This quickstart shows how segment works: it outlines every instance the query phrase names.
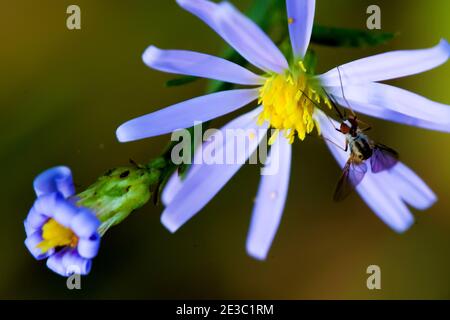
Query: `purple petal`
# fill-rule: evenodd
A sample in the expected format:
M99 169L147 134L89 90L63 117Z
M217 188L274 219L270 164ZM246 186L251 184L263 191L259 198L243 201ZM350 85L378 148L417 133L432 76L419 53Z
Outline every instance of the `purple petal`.
M259 85L264 83L265 78L257 75L250 71L236 64L224 59L205 54L190 51L172 50L161 50L151 45L143 54L143 60L148 66L154 69L165 72L187 75L213 79L221 81L245 85Z
M192 127L198 122L204 122L234 111L246 105L257 98L259 94L259 89L241 89L220 92L207 95L188 100L180 103L129 121L123 124L117 129L116 134L119 141L124 142L132 141L150 137L169 133L179 129Z
M88 209L84 208L78 210L78 214L72 219L70 223L70 227L76 235L80 238L89 238L97 232L97 228L100 226L100 222L96 216Z
M434 130L446 132L450 132L450 106L434 102L414 93L395 87L378 83L368 83L364 85L350 86L344 86L344 93L347 101L343 100L342 90L337 87L326 87L326 91L336 99L338 103L345 107L349 104L352 109L361 113L391 121L413 126Z
M268 36L252 21L240 12L228 2L223 2L215 12L215 18L217 22L218 32L224 39L227 42L249 62L261 69L267 72L283 73L288 68L288 64L285 58L281 52Z
M37 229L39 229L48 221L49 217L38 212L35 208L35 206L33 206L29 212L29 213L26 219L26 223L28 224L30 228Z
M24 223L25 232L27 237L28 237L33 234L40 229L33 228L26 219L23 223Z
M262 260L266 259L267 255L279 226L281 219L287 195L289 182L291 158L291 144L283 137L278 137L270 151L269 158L269 162L265 169L267 174L262 176L253 212L246 246L248 254L254 258Z
M303 58L307 51L309 44L314 23L315 7L315 0L286 0L287 11L289 23L289 30L294 56L297 57Z
M59 193L50 193L39 197L37 199L35 202L33 207L36 212L48 218L53 218L58 209L59 204L61 203L65 203L66 199Z
M450 53L450 46L446 40L442 39L438 45L428 49L410 50L396 51L384 53L354 61L343 65L339 67L341 73L343 85L360 84L373 81L382 81L417 74L435 68L444 63L448 60ZM318 77L324 86L340 86L339 71L335 68Z
M65 271L65 274L68 276L75 273L75 274L86 275L90 272L92 264L92 260L83 258L74 250L69 250L63 255L62 260L62 265Z
M41 249L37 247L43 240L40 232L36 232L31 235L27 237L24 243L27 248L34 258L38 260L41 260L46 258L53 253L53 249L48 251L49 252L43 253Z
M56 209L54 213L54 219L61 225L69 228L71 226L71 222L74 217L78 215L79 208L67 200L65 201L59 201L56 206Z
M38 197L45 194L51 193L58 192L62 193L64 197L68 197L72 196L75 192L72 177L71 171L68 167L60 166L46 170L36 177L33 184L35 192Z
M400 163L391 170L378 173L367 172L361 183L357 186L356 190L366 203L375 213L378 217L394 230L398 232L405 232L412 224L414 219L410 211L402 200L405 195L405 189L397 189L398 177L390 173L395 170ZM335 127L330 124L330 121L323 112L316 110L315 115L320 124L321 133L326 138L342 146L345 142L345 137L334 129L339 125L336 121L332 121ZM333 155L341 167L343 168L350 154L342 150L332 143L327 140L327 145Z
M64 267L63 262L63 258L67 251L63 250L50 256L47 260L46 264L49 269L58 274L62 276L67 276L66 268Z
M161 219L162 224L172 232L174 232L203 208L222 188L234 175L255 150L264 136L264 134L256 134L254 140L247 137L246 150L237 150L236 158L233 164L193 164L187 176L183 182L183 186L178 192L163 213ZM258 127L256 118L262 108L257 109L234 120L222 128L223 136L226 137L225 130L251 130L256 133L260 129L267 129L267 126L262 127ZM225 153L228 154L234 153L234 145L229 139L225 138L225 142L216 149L226 148ZM221 152L219 149L215 151Z
M80 256L87 259L91 259L95 257L97 254L99 249L100 243L100 236L97 234L95 234L88 239L82 238L80 239L78 243L77 249Z

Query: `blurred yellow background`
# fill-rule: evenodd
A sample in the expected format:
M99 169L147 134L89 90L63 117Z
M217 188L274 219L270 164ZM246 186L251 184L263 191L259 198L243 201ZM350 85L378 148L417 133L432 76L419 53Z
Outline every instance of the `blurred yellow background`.
M339 205L333 202L331 196L340 171L321 140L313 138L295 144L292 175L288 200L282 222L267 262L254 261L245 254L245 243L252 205L259 178L257 166L245 166L208 206L173 236L158 221L163 207L146 206L107 234L89 276L82 279L82 291L67 291L64 279L50 272L42 262L36 262L24 247L23 221L34 200L32 181L37 174L52 166L64 164L72 168L78 190L82 190L109 168L127 163L130 158L142 163L159 154L170 138L166 136L120 145L115 138L115 129L122 122L160 108L204 93L206 81L200 81L179 88L166 88L163 83L174 76L150 70L141 61L141 53L150 43L165 48L188 49L217 54L225 47L220 38L198 19L180 9L173 0L93 1L16 0L4 2L0 12L1 66L0 89L1 126L0 142L1 194L0 251L0 298L226 298L317 299L450 298L450 136L364 117L373 126L372 137L398 150L403 161L424 178L438 195L440 201L427 212L414 212L418 221L406 234L398 235L385 226L355 194ZM367 7L372 3L381 6L383 31L399 32L399 36L387 45L366 49L341 49L313 46L319 56L319 72L345 62L388 50L432 47L442 38L450 39L450 2L446 0L371 1L367 0L318 0L315 22L324 25L365 28ZM450 62L436 70L390 83L443 103L450 103ZM70 32L66 27L66 7L71 4L80 5L82 13L82 30ZM382 291L369 291L366 287L366 267L372 264L380 265L382 273ZM234 117L236 113L212 123L216 128ZM247 8L250 0L234 2L241 9Z

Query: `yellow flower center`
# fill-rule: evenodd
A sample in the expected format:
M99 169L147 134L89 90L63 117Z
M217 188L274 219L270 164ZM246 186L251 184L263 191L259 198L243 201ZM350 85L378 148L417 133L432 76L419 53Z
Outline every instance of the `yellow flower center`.
M78 242L78 238L73 231L69 228L63 226L53 219L51 219L45 223L42 229L43 231L42 237L43 241L40 242L37 247L41 249L44 253L54 248L59 247L68 246L72 247L76 247Z
M296 133L300 140L304 140L307 134L311 133L318 125L313 119L313 113L315 108L315 104L319 105L323 103L332 108L329 100L320 87L315 88L309 80L304 65L300 61L299 68L292 71L288 71L284 74L276 74L267 79L260 91L259 103L263 105L263 110L258 119L260 125L266 121L270 122L270 127L276 129L269 142L270 145L274 142L280 130L284 131L284 136L288 139L290 143L293 143Z

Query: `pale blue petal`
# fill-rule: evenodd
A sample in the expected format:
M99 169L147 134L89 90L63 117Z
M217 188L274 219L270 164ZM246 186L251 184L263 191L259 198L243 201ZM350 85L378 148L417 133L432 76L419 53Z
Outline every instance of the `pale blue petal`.
M39 230L37 229L32 227L28 221L26 220L22 223L24 223L24 227L26 234L27 237L33 234L37 231Z
M172 50L163 50L159 49L154 46L150 46L143 54L143 61L150 67L157 70L165 72L201 77L208 78L231 83L246 85L258 85L263 84L266 79L236 64L224 59L205 54L190 51Z
M414 93L395 87L383 84L375 83L368 83L364 85L348 85L344 87L344 91L347 102L343 98L341 87L326 87L325 90L334 97L339 104L345 107L350 107L354 110L361 113L391 121L413 126L434 130L446 132L450 132L450 106L434 102Z
M68 197L72 196L75 192L73 183L71 170L67 167L63 166L59 166L47 170L38 175L35 179L33 184L37 197L49 193L58 192L62 193L64 197Z
M179 176L178 172L174 172L164 188L161 199L163 203L166 207L171 203L175 196L181 189L183 185L183 181ZM204 157L201 151L208 147L214 140L215 134L213 134L210 138L201 145L197 149L194 154L193 161L194 164L202 163ZM255 117L263 110L260 108L256 108L255 110L249 113L249 116ZM202 166L191 166L189 169L189 175L192 176L196 170ZM215 150L213 151L216 153L221 152L223 145L214 145ZM228 128L228 124L222 128L222 132ZM233 121L229 124L233 125Z
M235 174L241 167L245 161L256 149L264 135L260 133L261 129L267 129L267 126L261 127L257 126L257 114L262 111L260 107L258 109L239 117L228 124L222 130L223 132L228 129L233 130L237 129L254 131L256 135L253 139L247 138L246 150L237 150L235 157L241 161L235 161L234 164L193 164L187 176L183 182L183 186L178 192L163 213L161 219L162 224L173 233L190 219L204 207L222 188ZM226 137L224 142L216 149L225 148L225 152L231 153L232 143L228 143Z
M289 23L289 32L294 56L303 58L307 51L310 41L314 22L315 8L315 0L286 0L287 12Z
M282 216L287 195L290 175L291 155L291 144L283 137L278 137L270 151L268 163L265 169L268 174L262 176L251 220L249 233L247 239L246 247L249 255L257 259L262 260L266 259L268 253L279 226Z
M218 32L217 30L216 23L214 19L214 13L216 9L217 11L218 6L217 4L207 0L176 0L177 3L184 9L192 14L196 16L203 21L215 31Z
M117 137L120 142L127 142L169 133L179 129L188 128L193 126L198 122L204 122L234 111L257 99L259 94L259 89L239 89L214 93L189 100L180 103L129 121L121 125L116 132Z
M388 179L383 177L389 176L389 173L384 171L376 174L369 173L371 176L366 176L357 188L359 194L370 208L371 208L380 219L395 231L400 233L409 229L414 222L414 218L410 211L396 191L391 188L386 187L389 186L396 186L391 184L387 184Z
M215 13L219 34L238 52L249 62L259 68L268 72L282 73L289 67L286 59L281 52L269 37L252 21L247 17L241 13L228 2L222 2L219 6Z
M360 84L373 81L382 81L417 74L432 69L441 65L448 60L450 53L450 46L446 40L442 39L438 45L428 49L410 50L396 51L384 53L354 61L343 65L339 67L341 73L343 85ZM341 86L337 67L318 77L323 86Z
M287 61L281 52L265 33L252 21L228 3L216 4L210 1L202 0L177 0L178 4L186 10L197 16L207 24L237 51L251 63L263 70L280 73L288 68Z
M437 196L435 194L423 180L419 177L409 168L402 163L400 163L395 166L391 172L397 190L401 195L403 200L413 207L420 210L425 210L432 206L437 200Z
M161 198L162 202L164 206L168 206L182 187L182 181L177 171L176 173L175 171L169 179L162 193Z

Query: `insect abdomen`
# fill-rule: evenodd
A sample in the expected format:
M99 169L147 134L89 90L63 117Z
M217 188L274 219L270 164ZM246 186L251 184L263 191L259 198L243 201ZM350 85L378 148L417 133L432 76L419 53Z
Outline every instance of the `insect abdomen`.
M371 147L368 141L365 137L359 136L354 139L354 140L352 144L352 152L361 160L365 160L369 159L372 155L373 152Z

